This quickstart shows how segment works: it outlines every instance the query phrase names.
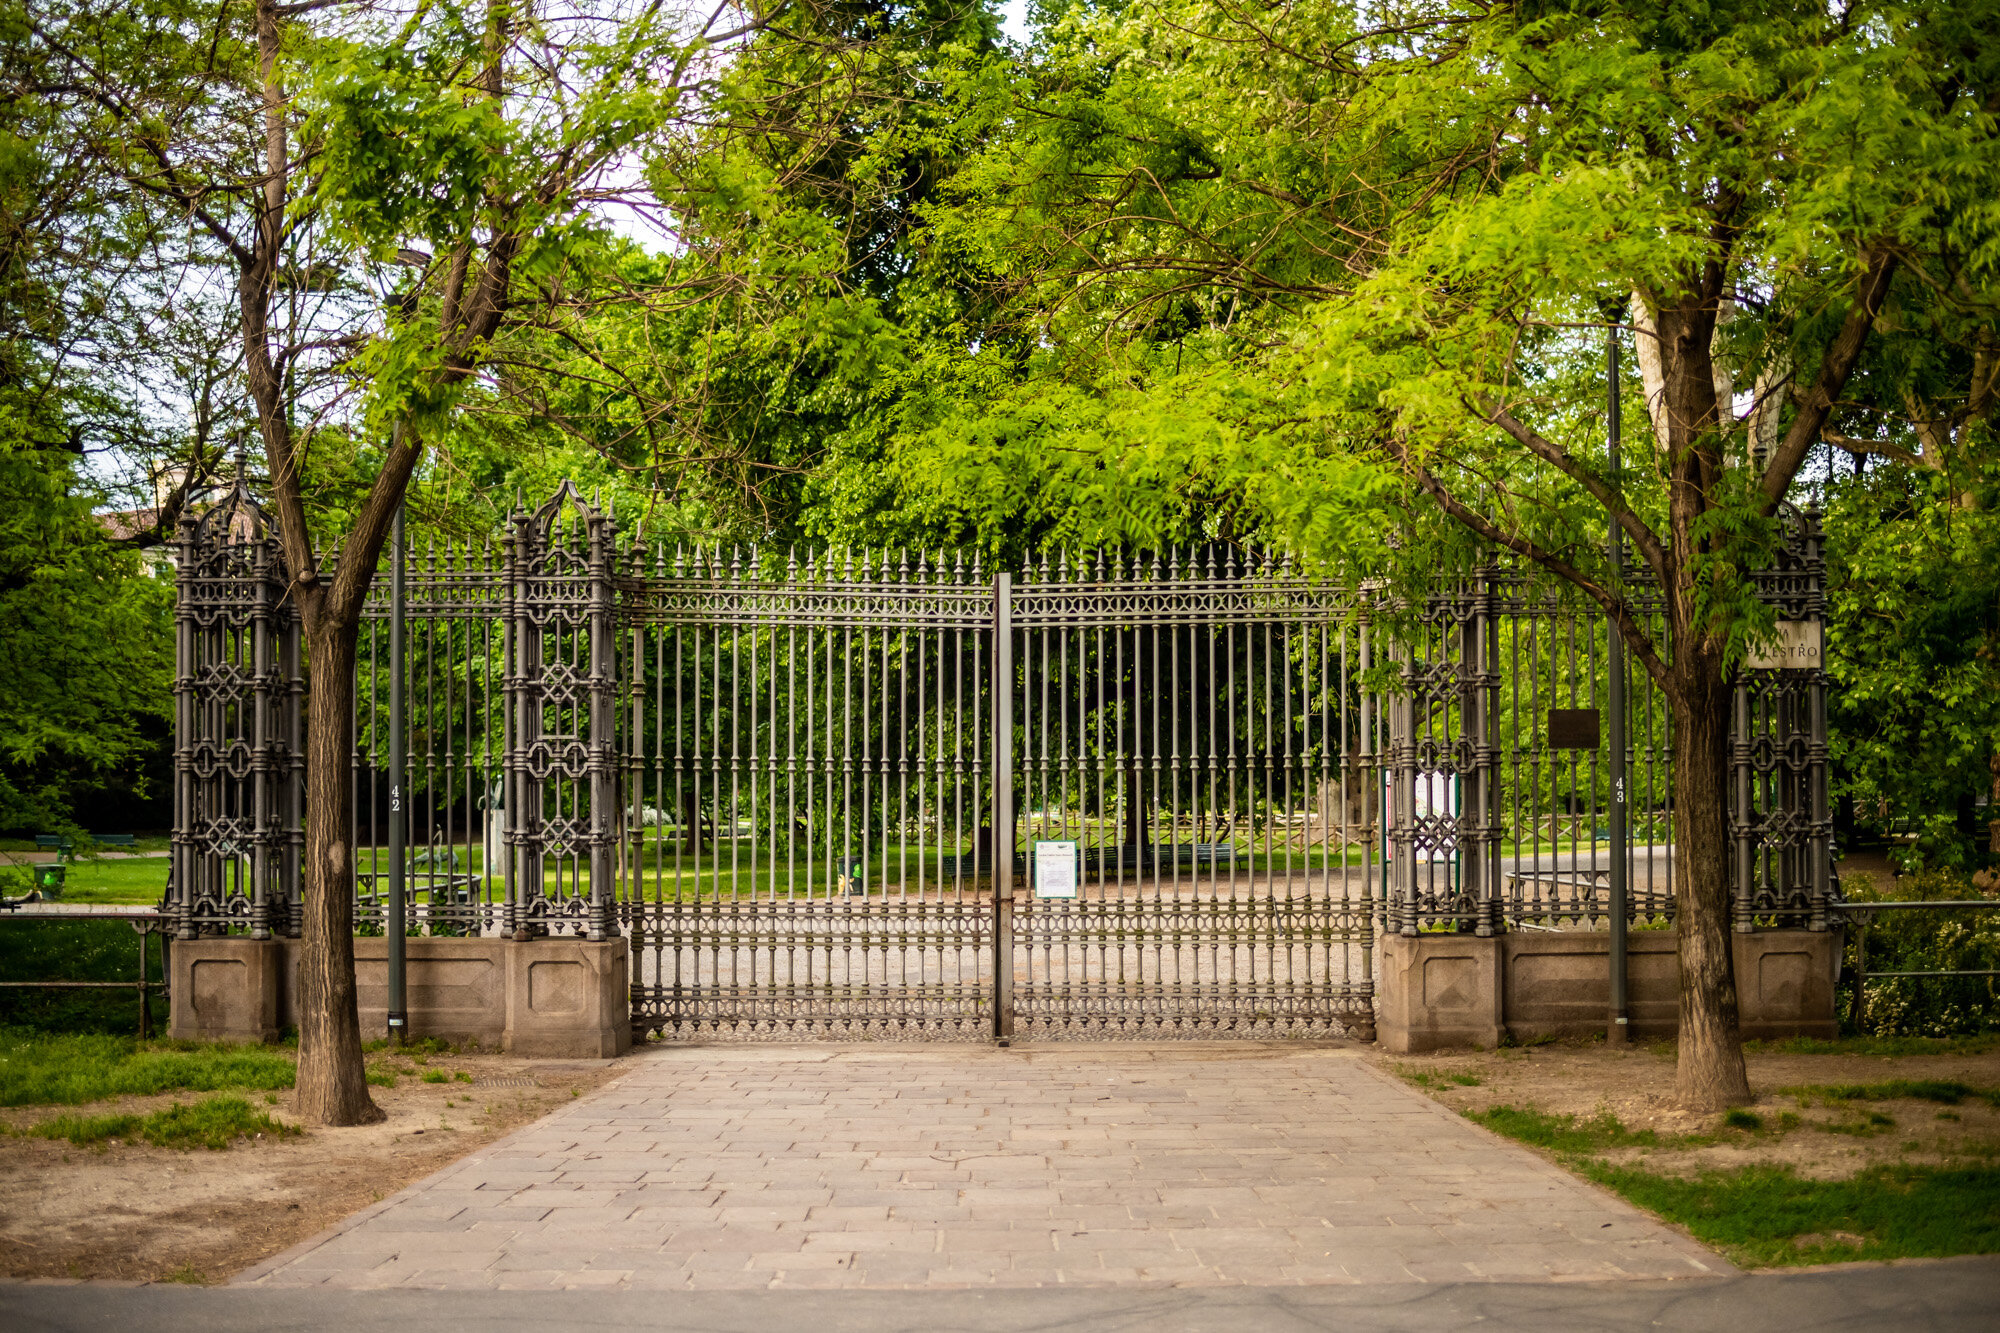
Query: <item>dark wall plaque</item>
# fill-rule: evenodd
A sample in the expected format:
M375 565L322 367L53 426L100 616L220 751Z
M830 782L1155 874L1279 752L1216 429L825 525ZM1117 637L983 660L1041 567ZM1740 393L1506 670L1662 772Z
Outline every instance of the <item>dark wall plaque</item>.
M1550 709L1548 717L1548 744L1552 749L1596 750L1600 743L1600 718L1598 708L1585 709Z

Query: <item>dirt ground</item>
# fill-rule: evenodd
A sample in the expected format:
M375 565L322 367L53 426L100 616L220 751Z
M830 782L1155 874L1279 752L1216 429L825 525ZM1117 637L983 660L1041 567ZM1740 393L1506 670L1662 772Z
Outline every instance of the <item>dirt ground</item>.
M63 1141L9 1135L0 1141L0 1276L216 1282L311 1235L617 1076L617 1065L526 1060L478 1053L425 1056L428 1069L471 1073L473 1082L424 1083L415 1059L373 1055L370 1067L386 1064L399 1071L396 1086L370 1088L387 1121L367 1127L310 1130L298 1138L242 1141L225 1151L167 1149L126 1142L82 1148ZM121 1098L80 1107L26 1107L0 1110L0 1120L16 1129L65 1113L148 1112L211 1094L181 1093ZM290 1092L279 1092L274 1106L260 1093L237 1093L288 1124Z
M1877 1084L1899 1079L1953 1081L1984 1090L2000 1089L2000 1049L1971 1054L1889 1056L1755 1052L1746 1055L1754 1101L1747 1106L1764 1124L1756 1131L1728 1128L1720 1115L1681 1111L1673 1102L1674 1054L1671 1045L1637 1046L1619 1053L1594 1042L1407 1056L1376 1055L1377 1063L1456 1111L1482 1111L1502 1104L1588 1119L1608 1111L1630 1130L1653 1130L1663 1142L1659 1147L1621 1147L1600 1154L1609 1161L1678 1176L1756 1164L1788 1165L1810 1179L1842 1179L1879 1162L1935 1165L2000 1159L2000 1109L1976 1095L1952 1105L1917 1099L1843 1101L1788 1091L1814 1085ZM1676 1138L1699 1138L1706 1142L1674 1143Z

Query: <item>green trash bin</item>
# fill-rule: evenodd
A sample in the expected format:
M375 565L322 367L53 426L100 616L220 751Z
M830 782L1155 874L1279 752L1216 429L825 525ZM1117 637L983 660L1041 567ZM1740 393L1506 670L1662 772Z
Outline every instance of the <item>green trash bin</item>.
M59 899L62 895L67 867L59 863L36 864L33 868L33 882L35 890L46 900Z

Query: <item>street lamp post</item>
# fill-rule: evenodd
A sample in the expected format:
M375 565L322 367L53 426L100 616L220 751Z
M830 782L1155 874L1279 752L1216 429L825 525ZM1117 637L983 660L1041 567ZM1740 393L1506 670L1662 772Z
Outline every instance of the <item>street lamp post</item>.
M1607 1031L1608 1044L1623 1044L1629 1039L1627 957L1627 927L1630 851L1629 846L1626 681L1625 646L1616 623L1608 623L1609 720L1608 739L1611 761L1610 864L1610 1010ZM1621 417L1619 319L1610 322L1607 341L1608 465L1613 485L1621 491ZM1609 524L1607 556L1615 595L1622 596L1622 538L1615 514Z
M406 895L405 872L407 834L405 656L405 570L406 556L403 506L399 503L392 524L389 718L389 757L390 775L388 825L390 867L388 897L384 921L387 950L388 984L387 1035L392 1044L401 1044L407 1034L406 957Z

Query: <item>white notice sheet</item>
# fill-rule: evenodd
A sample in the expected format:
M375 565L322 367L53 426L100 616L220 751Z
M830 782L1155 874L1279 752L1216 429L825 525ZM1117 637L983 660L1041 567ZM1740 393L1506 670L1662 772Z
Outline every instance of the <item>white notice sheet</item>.
M1040 899L1073 899L1077 897L1078 865L1078 844L1075 840L1063 841L1037 841L1034 845L1034 880L1036 897Z

